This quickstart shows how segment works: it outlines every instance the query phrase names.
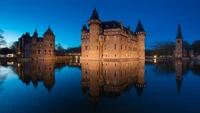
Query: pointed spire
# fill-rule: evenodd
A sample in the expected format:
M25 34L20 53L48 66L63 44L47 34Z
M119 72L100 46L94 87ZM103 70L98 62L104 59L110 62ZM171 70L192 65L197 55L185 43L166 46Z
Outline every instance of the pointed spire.
M179 96L180 94L181 87L182 83L182 80L180 80L176 79L177 88L178 94Z
M144 87L141 87L136 85L135 87L139 98L140 98L142 93L144 89Z
M50 25L44 34L45 35L49 34L50 35L54 35L52 29L51 31Z
M82 26L82 30L80 31L87 31L87 28L85 24L83 25Z
M181 27L179 23L178 26L177 34L176 38L183 38L182 35Z
M135 33L140 32L145 32L145 31L140 20L139 20L136 28Z
M32 37L33 37L37 38L38 36L37 29L35 29L35 30Z
M90 18L91 21L93 19L100 20L98 14L97 10L96 9L95 7L92 14L92 16Z

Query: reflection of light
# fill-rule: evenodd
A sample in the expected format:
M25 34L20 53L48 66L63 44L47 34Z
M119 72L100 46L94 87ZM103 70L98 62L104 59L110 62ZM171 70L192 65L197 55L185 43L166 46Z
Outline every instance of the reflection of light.
M13 65L15 63L13 62L7 62L8 65Z
M154 63L158 62L156 61L158 60L154 59Z
M22 52L18 52L19 56L21 53Z
M22 64L18 63L18 67L22 66L20 65Z
M154 54L154 58L157 58L156 54L155 56Z

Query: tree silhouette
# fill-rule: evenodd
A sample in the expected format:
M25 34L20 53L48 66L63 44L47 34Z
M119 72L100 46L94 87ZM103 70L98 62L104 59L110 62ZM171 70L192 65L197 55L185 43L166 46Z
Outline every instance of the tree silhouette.
M0 49L1 47L6 45L6 41L5 41L3 36L2 33L3 35L3 30L0 29Z

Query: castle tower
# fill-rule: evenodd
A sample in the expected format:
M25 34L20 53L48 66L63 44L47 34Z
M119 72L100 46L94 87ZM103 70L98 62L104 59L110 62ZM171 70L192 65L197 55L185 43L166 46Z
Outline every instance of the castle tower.
M51 59L54 57L55 43L55 36L53 32L50 27L49 25L49 27L43 35L44 39L43 37L44 44L43 47L44 45L43 49L45 50L43 50L45 54L45 55L49 56L46 58Z
M93 13L89 21L88 20L88 25L90 29L89 34L89 51L88 58L93 59L98 59L100 58L99 45L98 39L99 37L100 32L101 20L99 19L98 12L97 13L96 8L94 8Z
M183 56L183 41L181 27L179 23L178 26L178 27L176 39L176 43L175 56L177 58L182 58Z
M36 54L37 43L36 45L38 36L37 30L36 28L34 34L33 32L32 41L32 49L31 47L32 51L32 58L35 58L37 53Z
M139 59L145 59L145 39L146 33L141 23L141 21L139 21L135 31L138 41L138 47L137 52L138 50L138 55Z

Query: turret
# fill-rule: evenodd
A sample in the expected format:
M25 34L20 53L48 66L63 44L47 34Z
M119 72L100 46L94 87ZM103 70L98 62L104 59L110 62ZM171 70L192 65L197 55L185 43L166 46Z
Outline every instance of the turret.
M54 58L52 57L56 54L54 54L55 46L55 36L53 32L50 27L49 25L49 27L43 35L44 39L43 37L44 42L44 46L49 48L48 49L48 50L46 54L48 54L50 56L52 56L48 58Z
M82 34L85 34L87 31L88 30L86 25L84 25L86 24L82 25L82 31L81 29Z
M32 43L36 43L38 36L37 29L35 29L35 30L32 37Z
M96 59L99 59L99 48L98 50L99 46L99 42L98 41L100 32L101 20L99 19L98 12L97 13L96 8L94 8L92 15L90 18L89 22L88 20L88 25L90 30L89 31L89 38L90 36L89 40L90 44L89 46L90 50L88 58L89 57Z
M181 28L180 24L178 24L178 27L176 39L176 44L175 57L178 58L182 58L183 56L183 40Z
M137 37L138 41L138 55L140 59L145 59L145 39L146 33L144 29L140 20L139 21L136 28L135 33Z

